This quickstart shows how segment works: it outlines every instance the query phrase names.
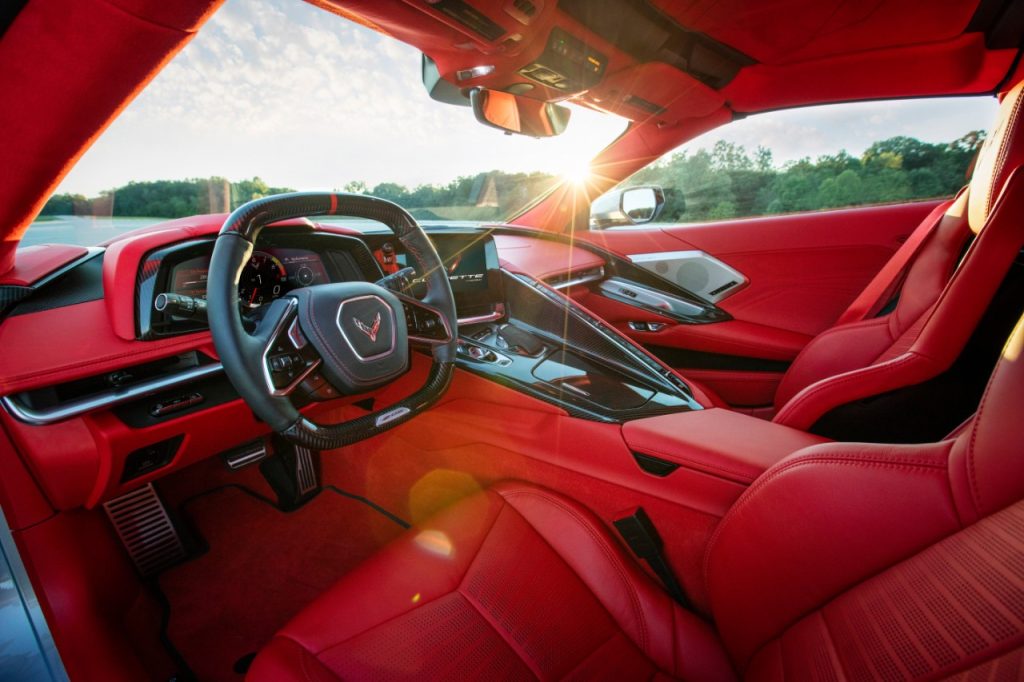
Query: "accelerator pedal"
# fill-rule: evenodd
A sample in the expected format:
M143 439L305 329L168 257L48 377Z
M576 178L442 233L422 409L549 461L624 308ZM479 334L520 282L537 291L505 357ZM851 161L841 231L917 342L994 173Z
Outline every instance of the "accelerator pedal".
M186 558L187 554L179 533L171 521L166 509L152 484L147 485L107 502L103 506L122 543L139 572L144 576L150 576Z

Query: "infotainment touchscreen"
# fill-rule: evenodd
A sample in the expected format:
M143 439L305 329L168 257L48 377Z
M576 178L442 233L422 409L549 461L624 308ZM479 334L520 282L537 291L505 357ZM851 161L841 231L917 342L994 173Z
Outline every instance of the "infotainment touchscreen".
M487 244L490 239L477 236L477 239L453 239L449 237L435 240L435 246L447 271L453 292L478 292L486 289L488 285Z
M496 244L489 233L476 231L436 231L428 233L444 265L460 311L467 307L490 304L501 301L501 280ZM398 240L387 239L369 243L374 255L385 274L391 274L405 267L415 265L408 256L403 245ZM422 285L422 273L417 273L418 287Z

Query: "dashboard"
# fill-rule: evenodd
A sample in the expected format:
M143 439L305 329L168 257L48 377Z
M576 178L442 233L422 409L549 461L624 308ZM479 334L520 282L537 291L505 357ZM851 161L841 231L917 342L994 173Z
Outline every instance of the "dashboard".
M204 216L173 231L156 231L117 241L91 254L10 315L1 329L7 353L4 422L25 445L27 455L61 506L93 505L142 481L234 447L265 433L224 376L204 318L156 309L157 297L172 295L206 303L210 259L221 220ZM556 239L529 236L516 229L433 229L428 233L443 262L456 300L459 334L456 364L460 369L554 405L575 417L608 423L700 408L684 384L602 322L556 291L600 293L603 282L624 277L641 284L649 274L619 259L588 253ZM271 301L299 287L346 281L378 281L412 266L414 260L392 233L359 234L343 228L307 223L264 230L241 274L238 290L243 321L252 326ZM65 458L51 458L51 429L67 433L66 442L79 444L76 456L94 473L69 477ZM320 386L292 394L304 411L335 410ZM36 352L42 340L64 338L69 332L82 342L61 344L60 354ZM413 388L424 359L416 353L408 382ZM407 274L412 296L423 283L416 272ZM101 448L84 432L102 434Z

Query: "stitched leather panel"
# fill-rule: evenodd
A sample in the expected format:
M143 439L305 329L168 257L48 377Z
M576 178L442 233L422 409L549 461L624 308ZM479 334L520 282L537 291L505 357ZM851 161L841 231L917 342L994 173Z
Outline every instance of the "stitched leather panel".
M1024 502L1020 502L948 538L839 596L823 609L797 622L777 641L764 648L751 665L748 677L755 679L845 680L897 680L934 679L963 671L962 679L1020 679L1024 672L1024 554Z

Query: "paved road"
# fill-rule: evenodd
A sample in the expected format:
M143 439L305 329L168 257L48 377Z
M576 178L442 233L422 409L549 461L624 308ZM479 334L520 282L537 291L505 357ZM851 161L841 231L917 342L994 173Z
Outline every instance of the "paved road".
M72 244L90 246L100 243L125 232L157 223L166 219L160 218L117 218L65 216L58 216L34 222L21 240L20 246L50 243Z

